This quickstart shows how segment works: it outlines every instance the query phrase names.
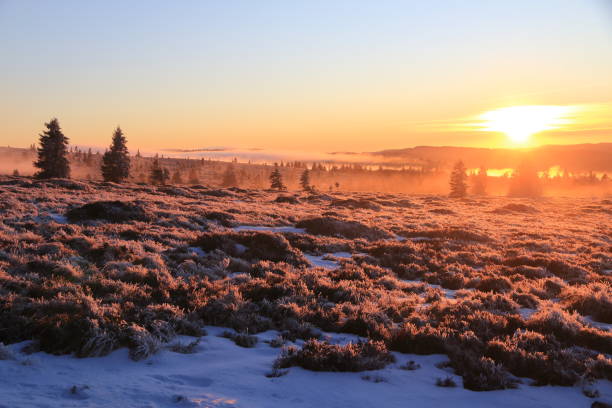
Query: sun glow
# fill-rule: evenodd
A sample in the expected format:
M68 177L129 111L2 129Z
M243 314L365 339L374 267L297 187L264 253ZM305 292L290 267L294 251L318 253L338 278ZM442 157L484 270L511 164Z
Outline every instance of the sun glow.
M555 129L570 122L569 115L574 109L569 106L557 106L533 105L529 106L518 106L502 108L486 112L478 117L482 122L482 131L492 131L504 133L513 144L523 145L528 143L532 135L543 131Z

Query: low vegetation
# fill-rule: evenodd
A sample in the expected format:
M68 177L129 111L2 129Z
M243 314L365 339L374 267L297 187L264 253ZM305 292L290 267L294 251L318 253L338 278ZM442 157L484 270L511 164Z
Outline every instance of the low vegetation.
M0 342L7 344L34 339L27 349L80 357L104 355L120 347L128 347L133 360L145 359L181 334L202 337L204 324L228 327L228 337L243 347L255 346L258 333L272 329L280 333L273 345L285 346L270 377L284 375L291 365L319 371L357 371L381 369L394 361L392 352L424 354L441 353L449 356L448 368L463 379L463 387L479 391L512 388L523 378L534 384L572 385L588 379L612 378L612 335L605 325L611 323L610 229L602 212L583 213L577 209L601 203L596 199L536 199L484 198L467 201L444 197L332 193L330 200L307 190L289 204L276 202L277 191L135 185L61 180L41 181L12 176L0 180ZM346 344L333 344L322 340L322 331L354 334L363 340ZM189 354L197 345L173 343L172 350ZM285 345L300 339L305 341L301 347ZM1 345L0 358L11 358Z
M304 344L300 350L294 347L285 348L279 358L275 363L275 368L285 368L296 366L315 371L349 371L356 372L368 370L375 370L383 368L390 363L394 362L394 358L389 352L383 342L368 340L367 342L351 343L344 345L337 345L312 339Z

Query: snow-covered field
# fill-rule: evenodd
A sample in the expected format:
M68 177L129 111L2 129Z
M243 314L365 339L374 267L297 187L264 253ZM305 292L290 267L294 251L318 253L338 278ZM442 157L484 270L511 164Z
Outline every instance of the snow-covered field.
M611 200L599 198L514 199L503 197L476 197L458 201L447 197L354 193L309 194L187 186L120 185L65 180L35 181L25 178L0 178L0 341L9 346L0 346L0 407L315 407L589 407L593 401L612 402L612 257ZM190 344L204 326L208 332L191 354L178 353L174 343ZM252 349L239 347L252 342L255 335L259 340ZM456 387L436 386L448 378ZM419 369L406 370L409 360Z
M502 408L531 407L535 408L590 407L591 401L582 394L580 387L534 387L523 385L514 390L479 392L466 390L461 387L461 378L444 369L437 368L436 364L446 361L445 355L432 355L424 356L394 353L398 361L384 369L357 373L312 372L296 367L290 368L285 376L274 378L266 378L279 351L265 342L276 337L277 333L269 331L258 334L259 342L254 348L239 348L229 339L218 336L226 329L207 326L208 335L203 337L194 354L180 354L166 349L143 361L135 362L129 359L127 349L120 349L105 357L93 358L75 358L71 356L56 356L40 353L25 356L18 351L25 343L10 345L15 359L0 361L0 407L123 407L127 408L158 407L284 407L353 408L405 407ZM442 388L435 386L436 378L453 377L459 386L455 388ZM612 384L603 382L596 385L603 400L612 398ZM329 335L334 342L356 341L354 335ZM410 359L422 367L411 371L400 368ZM189 344L195 339L182 335L174 341Z

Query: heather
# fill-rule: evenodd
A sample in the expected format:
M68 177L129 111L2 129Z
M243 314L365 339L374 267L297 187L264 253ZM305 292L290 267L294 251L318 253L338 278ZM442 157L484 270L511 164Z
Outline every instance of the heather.
M393 361L391 352L447 355L449 369L463 378L463 387L481 391L515 387L522 377L536 384L574 385L586 379L612 378L611 289L611 231L605 212L584 210L607 205L597 198L519 198L479 197L471 200L422 195L347 193L313 194L310 190L292 196L271 191L209 188L204 186L159 186L54 180L46 181L6 177L0 183L0 343L8 344L33 339L31 347L55 354L73 354L78 357L103 356L120 347L129 347L131 359L140 360L153 354L182 334L202 337L204 324L228 327L227 337L245 348L257 344L257 333L277 329L281 342L306 342L280 350L278 369L293 366L322 371L357 371L381 368ZM343 345L331 344L322 338L322 331L358 335L363 341Z

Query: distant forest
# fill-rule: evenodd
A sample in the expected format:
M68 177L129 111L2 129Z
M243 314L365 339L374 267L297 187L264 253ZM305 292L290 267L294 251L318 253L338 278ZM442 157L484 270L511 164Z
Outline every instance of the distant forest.
M445 194L449 192L449 179L453 162L428 167L408 166L389 166L354 164L339 164L295 161L287 162L279 161L277 165L285 186L290 190L302 190L301 177L305 169L309 170L310 185L321 192L334 191L367 191ZM159 164L167 173L166 184L199 184L215 187L238 187L248 189L270 189L270 175L275 168L274 163L260 164L239 161L235 159L230 162L215 160L209 158L195 159L162 157L157 157ZM561 169L553 175L543 171L538 172L544 195L604 195L612 193L612 183L607 173L591 171L575 172ZM30 148L0 148L0 174L30 176L34 174L33 162L38 154L33 144ZM102 180L101 168L103 153L70 147L67 153L71 168L71 178L91 180ZM138 183L150 183L150 171L156 157L146 157L137 153L130 156L131 167L127 181ZM513 175L510 170L504 173L486 177L484 194L507 195ZM465 170L469 194L475 194L474 189L482 183L478 178L480 169L469 169Z
M608 174L612 144L561 146L545 146L529 150L487 149L452 147L420 147L371 153L375 157L385 160L383 164L290 161L273 163L240 162L235 158L229 162L204 158L174 158L161 156L145 157L138 152L130 155L127 139L119 127L114 131L110 147L103 153L68 145L69 139L63 134L56 118L44 125L48 128L40 137L39 143L28 148L0 148L0 174L19 176L35 176L39 178L68 177L88 180L179 185L203 185L213 187L234 187L250 189L303 190L314 192L355 191L449 194L456 197L471 195L500 195L529 196L552 195L609 195L612 191L612 183Z

